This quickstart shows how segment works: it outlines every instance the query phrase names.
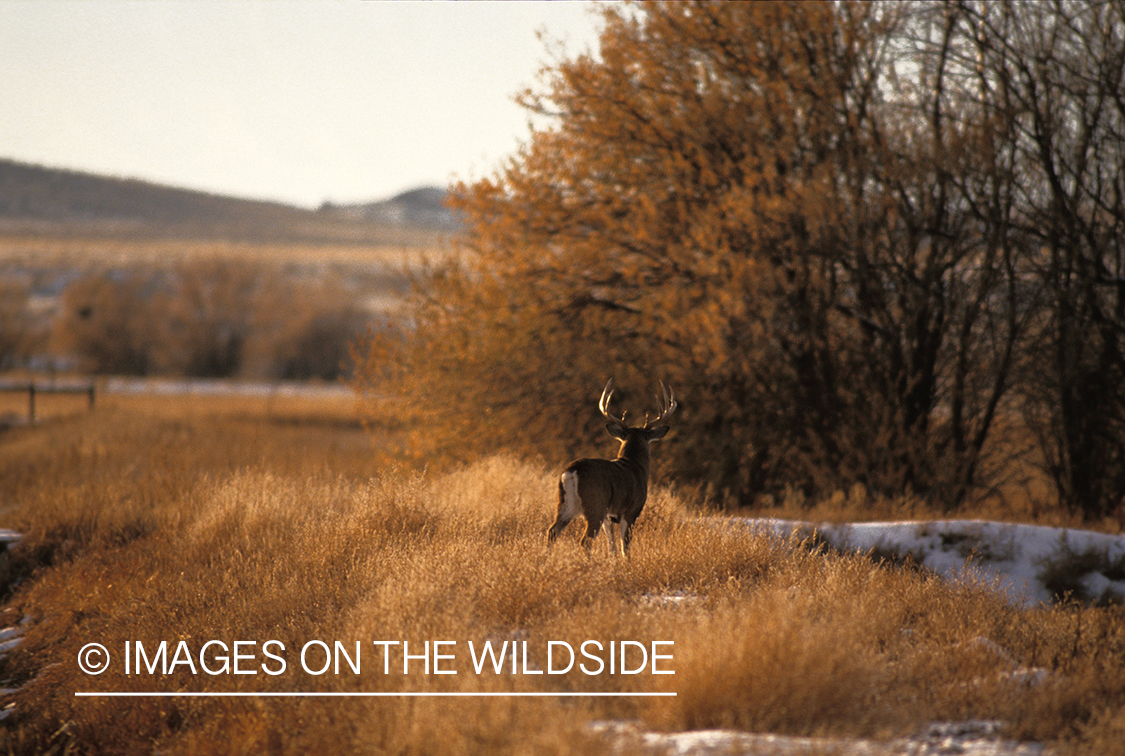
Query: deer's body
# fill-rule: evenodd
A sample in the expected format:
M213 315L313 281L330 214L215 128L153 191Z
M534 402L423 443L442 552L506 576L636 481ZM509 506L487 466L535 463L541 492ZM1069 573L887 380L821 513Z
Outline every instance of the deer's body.
M622 442L615 460L585 458L572 461L560 475L557 519L548 532L548 544L552 543L573 519L581 513L588 523L581 543L589 550L607 517L609 521L608 534L611 548L616 551L616 526L621 525L622 552L628 553L632 526L646 504L650 457L649 442L663 437L669 430L668 426L651 428L648 419L643 427L629 428L624 421L624 416L617 418L609 414L608 404L612 391L612 380L605 386L599 408L610 421L606 426L610 434ZM674 411L676 403L671 391L665 388L660 414L653 422L660 422Z

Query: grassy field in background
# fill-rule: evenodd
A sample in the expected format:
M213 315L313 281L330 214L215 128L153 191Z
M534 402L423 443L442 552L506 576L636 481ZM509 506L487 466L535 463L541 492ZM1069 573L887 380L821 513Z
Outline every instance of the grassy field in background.
M408 276L422 266L444 258L451 253L447 234L407 228L386 231L387 240L379 243L339 240L318 241L234 240L199 238L129 237L47 234L0 234L0 276L29 282L33 288L56 287L51 281L70 281L87 274L103 275L107 271L164 271L180 269L206 270L208 266L235 265L268 276L335 278L363 294L358 304L377 310L391 310L405 289ZM49 309L55 305L48 301L37 306Z
M147 237L74 236L31 234L0 234L0 263L64 268L79 265L102 267L117 265L161 265L202 260L232 260L283 265L313 265L330 264L350 266L379 264L394 268L416 265L423 258L440 257L446 253L447 245L443 234L403 228L387 234L389 238L381 243L334 241L274 241Z
M952 585L912 570L875 564L865 557L832 556L727 527L694 511L690 495L657 485L639 522L631 559L616 560L602 547L587 558L570 530L550 553L543 542L555 498L552 467L501 456L449 471L397 469L380 450L397 432L392 420L370 432L355 422L354 400L341 398L105 396L93 411L62 409L40 425L0 431L0 525L25 534L7 568L16 585L0 610L5 626L28 618L24 639L0 664L0 679L17 691L0 700L15 707L0 727L0 749L15 753L132 752L583 753L594 747L590 721L628 719L657 730L729 727L759 732L886 738L916 732L935 720L1002 719L1006 737L1043 740L1071 752L1120 753L1125 737L1125 615L1120 608L1013 609L980 585ZM75 691L674 692L676 697L529 698L77 698ZM609 654L590 646L603 668L547 675L549 642L580 649L587 640L603 644L673 642L657 648L673 657L634 675L608 674ZM209 641L253 641L241 666L257 674L193 672L178 647L199 666L201 647ZM361 674L348 667L313 675L300 667L300 649L314 641L362 648ZM516 668L475 670L468 643L528 644ZM400 646L375 647L374 641L406 641L413 655L436 640L450 657L432 662L457 674L426 674L418 657L403 675ZM169 673L123 672L124 644L144 644L147 663L165 640ZM89 642L102 643L115 659L106 674L84 675L75 660ZM1030 686L1012 674L1014 666L1047 670L1044 682ZM282 643L286 669L262 652L267 639ZM314 669L327 660L314 645L309 662Z

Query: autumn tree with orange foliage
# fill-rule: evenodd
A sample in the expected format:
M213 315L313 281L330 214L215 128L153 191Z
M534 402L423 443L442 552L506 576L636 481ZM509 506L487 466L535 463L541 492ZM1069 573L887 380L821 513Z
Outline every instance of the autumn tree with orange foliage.
M951 508L991 481L988 439L1012 384L1030 319L1018 285L1033 244L1013 223L1017 152L997 137L996 112L979 105L988 81L965 74L966 18L956 4L790 3L645 3L607 6L599 50L559 61L520 102L549 121L493 176L456 188L457 206L468 221L459 259L423 277L405 330L372 338L359 373L399 397L397 411L413 419L408 450L419 457L471 455L503 445L561 460L601 438L594 405L605 378L615 376L623 408L644 413L658 378L674 386L681 405L675 433L655 457L656 468L705 483L714 500L738 506L793 487L810 494L861 486L884 495L914 491Z

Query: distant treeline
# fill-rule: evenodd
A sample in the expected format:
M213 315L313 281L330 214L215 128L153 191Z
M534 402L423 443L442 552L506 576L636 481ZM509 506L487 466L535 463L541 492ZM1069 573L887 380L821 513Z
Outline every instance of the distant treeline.
M191 377L244 377L260 379L335 379L350 372L350 345L365 333L375 316L361 304L368 294L343 277L322 272L314 276L287 275L276 267L237 261L199 260L166 267L138 266L74 274L51 313L36 313L35 297L27 285L15 280L0 281L0 368L36 367L122 375L167 375Z

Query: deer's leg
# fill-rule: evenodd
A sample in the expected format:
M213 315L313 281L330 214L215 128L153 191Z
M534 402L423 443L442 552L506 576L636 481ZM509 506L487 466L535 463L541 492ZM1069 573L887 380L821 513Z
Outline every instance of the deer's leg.
M566 528L570 521L570 518L565 518L560 514L553 525L547 530L547 536L548 546L550 546L556 539L561 532Z
M559 500L556 520L547 533L549 547L570 522L581 510L581 502L577 489L577 474L571 471L567 471L560 477L559 490Z
M586 532L582 539L582 545L589 553L593 543L600 531L602 524L602 519L595 517L588 517L587 522L587 527Z
M608 542L611 555L616 556L618 552L618 545L619 519L613 515L609 515L608 522L606 529Z
M632 534L633 520L626 519L622 526L622 551L623 555L628 556Z

